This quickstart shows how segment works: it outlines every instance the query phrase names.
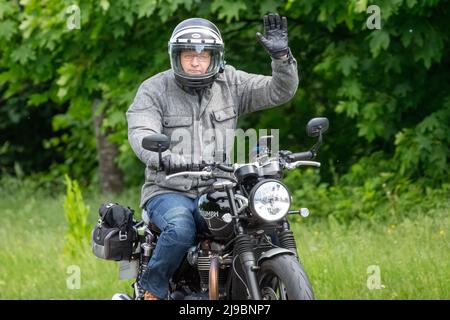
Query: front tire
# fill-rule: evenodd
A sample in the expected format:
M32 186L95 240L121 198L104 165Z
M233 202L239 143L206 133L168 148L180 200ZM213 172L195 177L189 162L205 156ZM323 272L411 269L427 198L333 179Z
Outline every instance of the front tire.
M263 300L314 300L313 290L308 277L305 272L303 267L294 255L281 254L283 255L277 255L262 262L258 274L258 280Z

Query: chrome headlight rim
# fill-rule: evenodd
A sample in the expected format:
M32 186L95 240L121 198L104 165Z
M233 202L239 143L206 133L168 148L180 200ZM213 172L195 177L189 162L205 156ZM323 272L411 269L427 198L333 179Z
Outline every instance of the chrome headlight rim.
M251 211L253 215L257 217L257 218L266 222L274 222L279 221L284 218L288 214L289 210L292 200L291 194L289 190L285 184L280 181L276 179L264 179L256 184L252 189L250 192L249 199L249 206ZM261 186L269 182L273 182L278 184L282 186L286 191L288 196L288 206L286 212L275 219L269 219L265 218L259 214L254 205L255 205L255 200L254 198L256 193Z

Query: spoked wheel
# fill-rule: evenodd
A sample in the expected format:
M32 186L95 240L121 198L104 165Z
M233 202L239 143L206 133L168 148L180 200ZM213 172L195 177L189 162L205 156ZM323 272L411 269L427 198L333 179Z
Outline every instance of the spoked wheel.
M288 255L284 254L275 256L262 262L258 274L259 286L261 291L261 295L264 300L314 300L314 294L310 282L302 266L293 255Z

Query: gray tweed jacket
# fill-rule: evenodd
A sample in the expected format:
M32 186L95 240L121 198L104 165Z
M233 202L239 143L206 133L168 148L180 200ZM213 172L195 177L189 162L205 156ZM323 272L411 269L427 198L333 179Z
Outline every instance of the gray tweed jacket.
M206 187L210 182L195 178L178 177L165 182L164 173L160 173L155 170L158 160L158 154L144 149L141 144L144 137L153 133L162 133L172 138L170 148L162 155L174 153L189 156L191 160L202 160L206 152L216 159L223 159L223 154L229 155L232 148L232 143L227 143L227 134L236 127L238 116L248 113L265 109L280 105L290 100L294 95L297 89L299 80L296 59L291 58L279 60L272 59L272 76L266 76L246 73L227 65L223 73L219 75L210 88L206 89L200 97L196 94L185 91L176 82L172 70L168 70L151 77L143 82L140 86L133 102L126 113L128 128L128 140L137 157L146 165L145 174L145 182L142 188L140 207L144 208L146 202L152 197L158 194L170 192L182 193L192 198L196 198ZM184 148L179 148L182 143Z

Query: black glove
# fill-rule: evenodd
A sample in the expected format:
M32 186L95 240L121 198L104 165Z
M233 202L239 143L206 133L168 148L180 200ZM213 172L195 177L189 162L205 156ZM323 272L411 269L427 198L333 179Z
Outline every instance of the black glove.
M175 154L170 154L172 155L167 155L162 158L162 160L163 168L166 174L174 173L188 170L189 166L183 156Z
M285 16L281 18L278 14L271 14L263 16L264 28L264 36L258 32L256 34L258 40L262 45L268 52L272 57L277 59L287 55L289 53L288 42L287 20Z

